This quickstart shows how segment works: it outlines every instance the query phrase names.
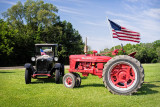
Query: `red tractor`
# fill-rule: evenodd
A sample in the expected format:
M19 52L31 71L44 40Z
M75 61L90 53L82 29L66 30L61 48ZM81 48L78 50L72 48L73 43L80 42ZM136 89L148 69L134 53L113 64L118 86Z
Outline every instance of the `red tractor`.
M135 52L128 55L118 55L117 54L118 52L118 50L114 51L113 54L115 54L118 56L112 57L114 58L107 56L101 56L97 54L97 51L93 51L93 54L77 55L70 55L69 59L70 61L70 66L69 71L70 73L65 74L65 76L63 78L63 85L64 83L65 87L70 88L79 87L81 84L81 78L79 74L75 72L79 72L82 73L83 76L87 76L90 74L98 76L99 78L103 78L103 82L105 86L110 92L114 94L125 95L130 95L136 92L142 85L144 81L144 70L141 64L138 60L134 58Z

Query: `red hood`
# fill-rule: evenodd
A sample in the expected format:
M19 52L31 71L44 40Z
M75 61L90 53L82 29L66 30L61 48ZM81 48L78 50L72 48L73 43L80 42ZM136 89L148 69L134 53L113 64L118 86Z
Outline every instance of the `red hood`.
M100 56L86 55L70 55L69 59L70 57L70 61L71 60L85 62L108 62L108 60L109 60L113 57L105 56Z

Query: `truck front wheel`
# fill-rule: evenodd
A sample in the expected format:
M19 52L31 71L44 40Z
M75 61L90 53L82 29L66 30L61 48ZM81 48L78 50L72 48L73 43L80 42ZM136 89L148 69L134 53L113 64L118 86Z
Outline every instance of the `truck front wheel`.
M26 84L30 84L31 82L31 72L30 71L26 69L25 72L25 82Z

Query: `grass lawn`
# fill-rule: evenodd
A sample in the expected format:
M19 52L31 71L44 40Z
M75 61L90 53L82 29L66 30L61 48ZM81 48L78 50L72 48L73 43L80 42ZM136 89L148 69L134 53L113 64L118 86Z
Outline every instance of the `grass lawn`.
M92 106L90 107L96 106L94 107L101 106L110 107L114 106L121 107L131 107L129 106L135 107L139 106L138 107L142 106L147 107L160 107L160 64L143 64L143 65L145 72L145 82L140 90L135 94L131 96L126 96L114 95L108 92L108 91L104 86L102 79L100 79L96 76L89 75L89 77L82 77L82 82L81 87L72 89L65 88L65 87L62 83L62 81L60 84L56 84L53 79L47 80L42 80L32 79L32 84L26 85L24 81L24 71L23 69L5 70L0 70L0 107L20 107L27 106L25 107L32 106L32 107L39 106L45 107L54 106L74 106L72 107L81 106Z

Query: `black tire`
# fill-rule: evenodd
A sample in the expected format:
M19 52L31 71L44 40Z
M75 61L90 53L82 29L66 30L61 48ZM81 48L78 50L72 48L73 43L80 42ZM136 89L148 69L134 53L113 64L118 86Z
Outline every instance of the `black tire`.
M64 76L64 65L62 63L61 70L61 76Z
M60 70L56 69L55 72L55 82L58 84L60 81Z
M79 74L77 73L73 73L76 77L76 87L80 87L81 83L81 78Z
M110 92L114 94L125 95L131 95L136 92L137 92L138 89L140 89L144 81L144 70L142 66L138 60L132 57L125 55L119 55L109 60L105 65L103 71L103 81L105 86ZM133 79L127 79L128 77ZM115 77L113 76L114 74L116 75ZM123 74L123 76L119 76L122 74ZM124 82L119 82L119 81L123 81ZM128 72L130 73L127 74L127 72ZM115 79L115 80L113 79L114 77ZM120 80L123 79L125 80ZM126 72L125 71L126 68Z
M68 73L64 75L63 79L63 83L65 87L70 88L74 88L76 85L76 76L72 73Z
M30 84L31 82L31 72L30 71L26 69L25 72L25 82L26 84Z

